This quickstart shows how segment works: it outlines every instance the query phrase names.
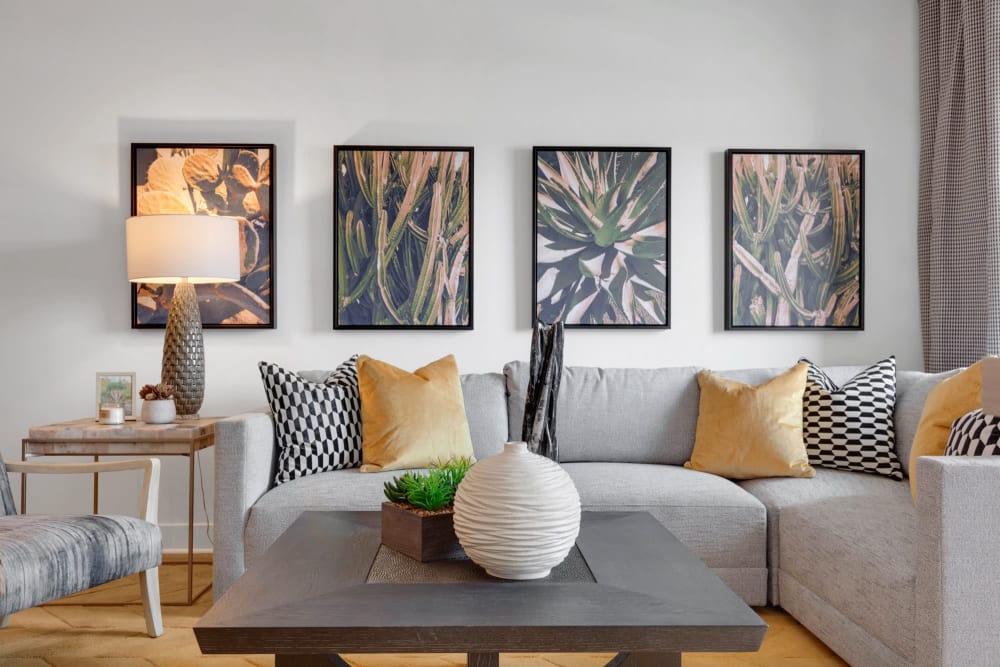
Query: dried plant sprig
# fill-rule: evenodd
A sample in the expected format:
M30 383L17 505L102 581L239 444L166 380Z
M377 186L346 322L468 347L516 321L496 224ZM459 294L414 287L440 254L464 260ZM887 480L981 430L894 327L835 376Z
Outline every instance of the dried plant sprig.
M146 384L139 390L139 396L144 400L168 400L174 398L176 391L175 385L160 383L155 385L150 384Z

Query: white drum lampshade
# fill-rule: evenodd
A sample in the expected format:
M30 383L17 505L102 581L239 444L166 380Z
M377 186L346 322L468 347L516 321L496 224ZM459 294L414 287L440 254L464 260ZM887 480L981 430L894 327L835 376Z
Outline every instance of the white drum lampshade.
M126 224L127 271L130 282L157 284L174 284L164 339L161 373L161 382L174 386L177 418L197 419L204 395L204 349L200 311L194 284L234 282L240 279L240 238L239 221L233 218L202 215L148 215L127 218Z
M232 282L240 280L240 260L239 223L235 218L201 215L148 215L128 218L126 222L126 232L128 275L130 281L154 284L176 284L185 279L192 284Z

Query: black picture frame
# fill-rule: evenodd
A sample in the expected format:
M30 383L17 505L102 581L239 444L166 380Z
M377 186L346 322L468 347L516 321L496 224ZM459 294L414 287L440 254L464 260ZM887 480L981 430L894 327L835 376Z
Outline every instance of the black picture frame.
M334 149L333 324L334 330L472 330L474 326L474 146L336 145ZM370 200L378 195L365 189L359 176L359 166L385 178L366 178L367 182L383 182L381 210L386 213L384 242L379 240L380 225ZM380 243L397 243L389 262L377 262L375 254ZM426 238L433 224L439 224L437 252L430 253ZM394 235L394 220L390 215L407 225ZM405 219L398 219L403 206L411 208ZM439 187L440 205L434 201ZM414 201L407 204L408 192Z
M561 319L566 329L670 329L671 219L671 147L563 146L534 146L533 151L532 322L552 323ZM643 243L643 258L616 247L612 237L598 238L581 213L576 215L556 201L556 197L574 198L559 181L559 153L566 159L566 169L577 174L588 171L590 167L573 159L580 154L588 154L600 167L621 180L621 186L647 187L645 193L633 193L635 205L642 206L634 234L628 237L623 230L620 245ZM558 253L569 253L576 242L583 250L573 255L591 255L582 263L573 261L568 254L555 260ZM600 274L584 276L586 262L599 267ZM615 156L615 163L601 162L603 153ZM586 179L578 178L575 188L586 187ZM580 299L574 304L559 303L565 298ZM619 185L606 183L605 195ZM596 203L596 186L588 199ZM641 171L655 157L648 171ZM571 192L575 187L563 179ZM614 210L621 211L627 204L621 204ZM540 258L540 245L547 256ZM581 289L589 292L580 300ZM646 222L653 222L651 226L641 227ZM661 261L662 279L658 275Z
M199 213L236 217L241 220L242 278L237 283L196 285L204 329L272 329L276 328L275 211L276 153L274 144L175 142L131 143L131 215L163 213ZM131 328L136 329L165 329L173 285L150 286L132 283L131 288ZM212 160L196 166L205 167L217 189L207 190L211 185L206 179L204 188L199 187L193 164L184 172L185 161L195 155L211 156ZM252 181L227 190L227 183L236 178L231 171L236 164L244 168ZM157 170L155 187L150 185L150 168L160 157L167 160Z
M725 330L821 330L864 331L864 149L728 149L725 154ZM767 207L775 194L780 172L782 194L788 197L779 207L766 209L761 220L760 200ZM829 243L814 248L812 243L821 243L829 236ZM809 276L816 278L806 285L803 278ZM804 233L807 252L801 251ZM778 259L785 270L777 272ZM792 264L793 252L800 259ZM764 188L758 187L764 174Z

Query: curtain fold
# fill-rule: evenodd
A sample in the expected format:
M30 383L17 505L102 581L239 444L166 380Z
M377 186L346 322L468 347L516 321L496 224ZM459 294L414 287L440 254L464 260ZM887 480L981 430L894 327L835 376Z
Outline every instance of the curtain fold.
M933 373L970 364L984 356L1000 353L1000 153L1000 4L994 0L920 0L920 99L921 129L918 240L921 319L925 368Z

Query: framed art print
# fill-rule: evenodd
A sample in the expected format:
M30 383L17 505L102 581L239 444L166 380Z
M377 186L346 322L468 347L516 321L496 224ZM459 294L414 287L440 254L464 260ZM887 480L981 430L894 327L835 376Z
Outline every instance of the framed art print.
M572 148L534 147L534 170L533 319L546 323L562 321L565 327L669 328L670 148Z
M275 150L273 144L160 143L133 143L131 147L132 215L171 214L195 214L234 217L240 222L241 279L233 283L195 285L204 328L275 328L274 255L274 188ZM173 285L132 284L132 328L163 328L166 323L173 291Z
M334 230L335 280L334 329L473 329L473 147L336 146L334 152Z
M863 329L864 150L785 150L729 149L726 154L726 329Z
M137 403L137 397L136 372L97 372L96 377L96 417L100 418L100 408L107 406L114 406L121 405L124 409L124 416L126 420L135 420L137 417L135 408Z

